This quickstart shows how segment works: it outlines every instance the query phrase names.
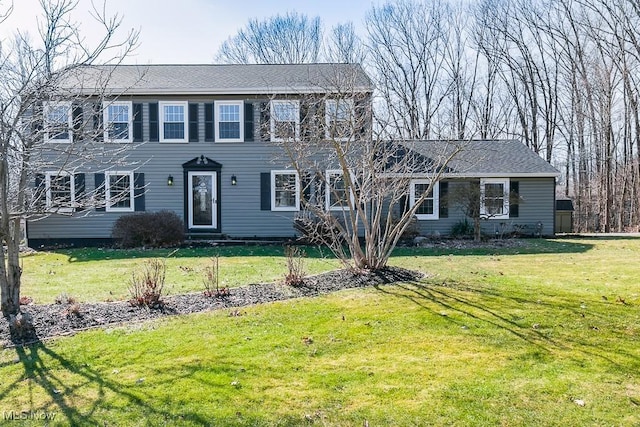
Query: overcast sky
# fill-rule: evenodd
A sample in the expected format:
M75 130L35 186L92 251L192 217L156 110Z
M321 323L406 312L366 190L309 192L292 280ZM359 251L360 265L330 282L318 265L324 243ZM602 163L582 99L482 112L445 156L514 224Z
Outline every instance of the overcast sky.
M149 0L107 0L107 9L110 14L119 13L123 18L122 35L132 28L140 30L140 48L125 62L143 64L184 63L211 63L221 43L245 25L250 18L263 18L296 10L311 17L320 16L327 30L337 23L351 21L360 29L366 12L371 6L372 0ZM38 0L13 0L14 10L9 19L0 25L0 37L3 41L19 28L35 34L36 17L39 12ZM90 41L92 28L88 11L91 7L91 0L79 0L79 5L74 18L82 24L82 32ZM0 0L0 7L6 8L10 0ZM100 5L102 0L93 0Z

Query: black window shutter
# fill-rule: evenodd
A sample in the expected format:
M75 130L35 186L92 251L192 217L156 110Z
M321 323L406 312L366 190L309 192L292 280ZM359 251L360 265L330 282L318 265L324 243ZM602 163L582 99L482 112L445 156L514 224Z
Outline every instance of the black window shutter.
M245 102L244 107L244 141L254 141L254 106L252 102Z
M189 142L195 142L199 141L198 129L199 109L199 104L195 103L189 103Z
M205 103L205 142L214 142L214 103Z
M271 175L268 171L267 173L262 173L260 174L261 210L271 210Z
M518 204L519 196L519 181L510 181L509 212L509 218L517 218L519 215L519 202Z
M312 188L312 181L311 177L308 173L304 173L300 180L302 188L302 198L303 202L301 207L304 208L305 204L311 202Z
M85 202L84 198L85 188L85 173L75 173L74 176L75 193L76 211L81 211L85 209Z
M78 104L74 104L72 107L72 121L73 139L74 143L83 139L83 132L84 128L83 123L83 110L82 106Z
M400 198L399 203L399 208L400 210L399 215L401 216L405 214L409 209L409 197L405 195Z
M133 103L133 125L132 134L134 142L143 142L143 104L139 103Z
M260 105L260 135L262 141L271 141L270 130L270 102L261 102Z
M159 141L159 124L158 107L158 103L149 103L149 141Z
M97 141L104 141L103 116L103 111L100 103L95 103L93 107L93 123L94 139Z
M39 137L38 133L42 132L43 128L43 124L44 116L43 107L42 103L37 103L34 107L32 113L32 118L31 129L33 134Z
M36 200L36 206L40 207L44 207L46 204L46 178L44 174L36 174L35 179L35 192L34 196Z
M439 218L448 218L448 182L440 181L439 184Z
M134 211L145 211L145 188L144 173L134 173Z
M106 211L105 202L106 204L105 195L105 173L96 173L94 175L95 193L97 205L98 205L95 210L102 212Z

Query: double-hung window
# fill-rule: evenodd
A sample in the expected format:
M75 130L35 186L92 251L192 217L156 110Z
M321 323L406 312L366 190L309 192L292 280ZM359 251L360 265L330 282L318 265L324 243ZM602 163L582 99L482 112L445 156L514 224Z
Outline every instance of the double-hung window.
M73 128L72 102L62 101L60 102L48 102L43 105L44 111L44 123L45 141L47 142L60 143L71 143L73 138L72 128Z
M410 189L410 206L412 207L419 203L419 205L416 210L415 215L418 220L434 220L439 218L439 187L437 183L434 183L430 190L429 187L431 183L431 180L422 179L411 180Z
M505 219L509 217L509 194L510 188L509 183L509 179L482 179L480 183L480 191L481 195L480 202L480 213L481 217L486 218Z
M353 202L353 194L349 194L342 170L327 170L325 178L326 182L325 201L325 206L328 211L348 210L349 208L347 197L350 197L352 204Z
M342 141L350 139L353 133L354 104L352 99L330 100L325 101L325 137L328 139L342 140Z
M106 210L113 212L127 212L134 211L134 177L133 172L127 171L105 171L106 197Z
M132 142L132 102L113 101L115 102L103 102L103 109L104 137L104 141L115 142Z
M47 208L60 212L71 212L75 203L75 184L74 175L61 171L55 172L47 172L45 176L46 182L46 202Z
M278 142L299 140L300 136L300 105L298 100L273 100L270 104L270 127L271 141Z
M244 101L215 101L215 140L218 142L242 142L244 139L243 130Z
M300 180L296 171L286 170L275 170L271 172L271 187L272 191L271 196L271 206L273 211L298 211L300 208Z
M159 102L160 114L160 142L188 142L188 128L187 123L188 107L188 102Z

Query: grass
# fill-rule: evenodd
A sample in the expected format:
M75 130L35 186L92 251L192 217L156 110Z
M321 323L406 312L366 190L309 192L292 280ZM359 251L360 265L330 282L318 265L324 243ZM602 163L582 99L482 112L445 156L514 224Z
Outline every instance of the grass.
M220 254L220 286L232 287L254 283L282 281L286 273L286 260L283 256L284 248L280 246L237 246L235 247L170 249L152 250L122 250L87 248L62 250L38 253L24 257L22 261L24 270L22 294L32 297L38 303L51 303L61 294L71 295L82 302L128 299L128 282L134 269L145 260L152 258L166 258L167 273L165 289L170 295L204 290L202 279L213 255ZM315 248L306 248L307 256L305 262L307 274L313 274L338 268L340 264L326 252Z
M362 426L366 420L371 425L503 425L507 426L640 425L640 359L638 355L640 328L638 273L633 261L640 248L640 239L534 240L527 247L498 250L398 250L392 264L425 271L430 275L422 282L346 291L311 299L300 299L246 308L237 316L231 311L213 312L92 331L22 349L8 349L0 352L0 411L55 412L59 425L236 425L243 426L282 425ZM242 255L261 267L270 256L268 248L264 254ZM275 256L274 265L284 264L284 259ZM322 267L325 261L311 256Z

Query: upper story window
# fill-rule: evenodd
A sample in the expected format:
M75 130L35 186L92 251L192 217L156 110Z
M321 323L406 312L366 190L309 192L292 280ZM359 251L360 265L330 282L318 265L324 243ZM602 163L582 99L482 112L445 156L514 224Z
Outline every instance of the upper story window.
M481 195L480 200L480 215L484 218L505 219L509 217L509 179L482 179L480 183L480 191Z
M116 101L117 102L107 102L103 103L104 140L111 142L132 142L132 103Z
M160 112L160 142L188 142L187 114L188 102L159 102Z
M353 136L354 103L352 99L345 99L333 100L326 100L325 107L325 137L328 139L347 140Z
M244 101L215 101L215 140L218 142L241 142L244 140L243 129Z
M270 127L271 141L276 141L280 142L284 141L299 140L300 136L300 105L298 100L273 100L270 104Z
M430 190L429 188L431 181L422 179L411 180L410 187L410 206L415 206L419 201L420 203L415 213L417 219L422 220L431 220L438 219L439 215L439 186L436 182Z
M133 172L127 171L108 171L105 172L106 192L106 211L117 212L127 212L134 211L134 179Z
M75 184L74 175L66 172L59 171L55 172L47 172L45 176L46 194L46 204L47 208L60 212L72 212L75 201Z
M271 206L273 211L298 211L300 206L300 180L296 171L286 170L281 170L277 171L271 171L271 187L272 191L271 198Z
M344 174L342 170L327 170L325 180L326 180L325 203L326 209L330 211L339 210L348 210L349 206L347 198L348 196L348 192L346 183L344 179ZM353 193L350 197L353 204Z
M71 102L63 101L65 102L48 102L44 104L44 120L45 142L68 143L72 143L72 132L73 124L72 107Z

